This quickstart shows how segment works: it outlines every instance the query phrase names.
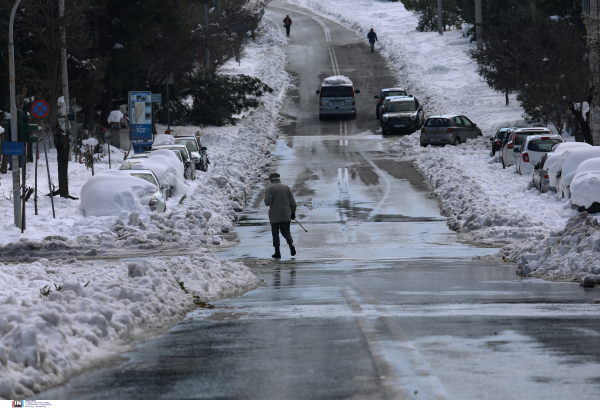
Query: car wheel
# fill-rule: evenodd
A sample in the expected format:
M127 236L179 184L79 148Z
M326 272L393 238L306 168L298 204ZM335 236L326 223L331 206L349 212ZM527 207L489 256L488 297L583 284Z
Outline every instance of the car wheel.
M323 115L319 114L319 120L324 120L324 119Z
M383 126L382 127L382 135L388 135L388 131L387 127Z
M426 148L428 144L421 144L422 149L423 148Z
M352 119L356 119L357 118L357 114L355 112L352 116Z
M459 137L456 137L454 140L453 144L454 146L458 146L461 142Z
M377 108L376 111L376 118L379 119L379 112Z

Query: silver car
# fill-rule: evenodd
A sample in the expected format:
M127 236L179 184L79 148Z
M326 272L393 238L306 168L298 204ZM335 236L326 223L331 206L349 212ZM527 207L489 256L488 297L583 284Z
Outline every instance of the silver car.
M196 168L196 169L200 170L201 164L201 154L200 147L195 136L175 136L177 143L180 144L185 145L188 149L191 155L192 160Z
M458 145L465 142L468 139L474 139L483 134L476 124L469 120L466 116L460 115L439 115L429 117L421 129L420 143L423 148L428 145L443 144L451 144Z
M186 179L195 180L195 166L192 160L191 155L189 151L185 145L178 144L176 145L165 145L153 146L152 150L166 149L167 150L177 151L180 153L184 166L184 178Z
M158 188L154 193L146 193L140 197L141 204L149 206L151 210L160 213L166 212L166 197L168 197L168 192L169 186L164 184L160 184L154 173L150 170L122 170L130 175L152 183Z
M355 95L361 92L355 89L351 80L345 77L338 76L326 78L321 85L320 89L315 92L319 95L319 119L321 120L328 116L340 116L344 115L356 118L356 108Z

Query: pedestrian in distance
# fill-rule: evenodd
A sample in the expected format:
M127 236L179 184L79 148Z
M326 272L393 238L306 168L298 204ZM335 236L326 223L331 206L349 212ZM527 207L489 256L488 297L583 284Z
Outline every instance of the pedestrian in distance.
M269 217L272 231L273 243L276 252L271 256L274 258L281 258L279 232L285 238L290 248L291 256L295 256L296 252L290 230L291 220L295 220L295 213L297 206L290 188L286 185L280 182L280 174L274 173L269 176L271 184L266 190L264 202L269 208Z
M287 16L286 14L286 18L284 18L283 22L286 29L286 33L289 38L290 33L290 29L292 24L292 21L288 14Z
M373 28L371 28L369 34L368 32L367 38L368 38L371 50L371 52L374 52L374 46L376 41L378 42L377 36Z

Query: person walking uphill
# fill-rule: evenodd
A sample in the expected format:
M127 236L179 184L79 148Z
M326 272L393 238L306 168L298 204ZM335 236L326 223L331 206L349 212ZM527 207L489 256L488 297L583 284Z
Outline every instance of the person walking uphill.
M292 21L288 14L287 16L286 14L286 18L284 18L283 22L286 29L286 33L288 37L290 34L290 30L292 23Z
M368 39L370 44L371 52L374 52L374 45L377 40L378 42L377 36L372 27L371 29L367 36Z
M296 252L290 230L291 220L295 220L296 203L290 188L286 185L281 183L279 174L274 173L269 176L272 184L267 188L264 201L265 205L269 207L269 217L272 229L273 243L276 252L271 256L274 258L281 258L279 234L280 231L290 247L291 255L295 256Z

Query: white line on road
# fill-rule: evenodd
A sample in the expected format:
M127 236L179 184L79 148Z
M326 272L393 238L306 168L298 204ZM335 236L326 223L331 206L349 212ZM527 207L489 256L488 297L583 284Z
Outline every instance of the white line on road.
M326 41L331 41L331 38L329 30L325 24L319 19L315 17L312 17L313 21L314 20L321 25L325 33L325 35Z
M335 58L335 54L332 48L331 47L327 50L329 50L330 57L333 69L334 76L335 75L340 75L339 72L339 70L337 64L337 59Z
M386 174L370 159L360 150L359 151L363 157L373 168L380 178L384 179L385 185L385 190L382 199L378 202L377 207L381 208L387 199L391 191L391 185L389 180Z
M347 135L348 135L348 130L347 121L344 121L344 134ZM346 146L347 144L347 139L346 141Z
M339 134L342 135L343 133L343 121L340 121L339 124L340 125L339 130Z
M347 146L348 146L348 140L344 140L344 145Z
M335 69L336 75L341 75L338 62L334 49L331 46L330 48L333 58L335 66Z

